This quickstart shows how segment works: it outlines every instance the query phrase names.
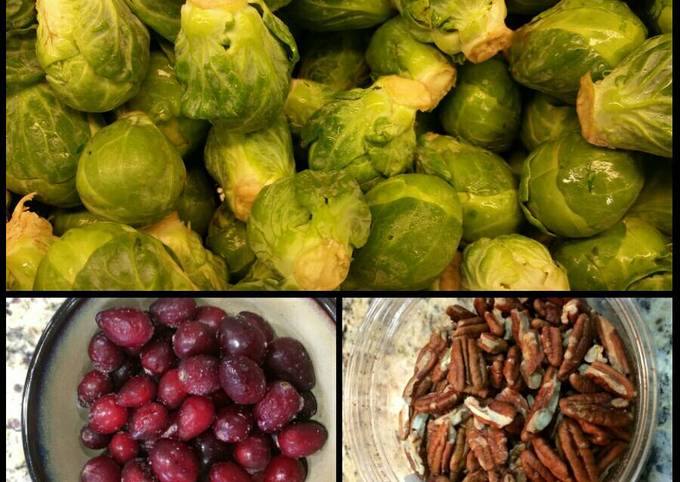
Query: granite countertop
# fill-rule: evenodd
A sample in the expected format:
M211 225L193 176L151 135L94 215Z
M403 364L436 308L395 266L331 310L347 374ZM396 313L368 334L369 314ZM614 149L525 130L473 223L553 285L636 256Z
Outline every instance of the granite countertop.
M657 415L657 425L652 450L639 482L664 482L672 480L672 319L672 300L668 298L633 299L643 317L650 325L656 348L656 359L660 391ZM351 298L343 300L343 371L346 367L351 348L357 329L370 305L372 299L364 298ZM365 482L359 475L350 450L346 443L346 436L343 446L343 482ZM433 300L432 305L441 311L440 300Z

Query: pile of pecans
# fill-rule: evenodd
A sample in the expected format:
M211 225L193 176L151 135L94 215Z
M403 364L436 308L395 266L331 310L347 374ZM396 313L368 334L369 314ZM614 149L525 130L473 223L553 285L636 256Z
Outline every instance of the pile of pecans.
M407 405L400 415L399 435L413 469L430 482L462 481L467 482L573 481L592 482L603 480L610 469L626 450L631 437L635 388L631 380L632 374L621 339L611 322L590 308L584 300L576 298L475 298L473 312L459 305L448 307L447 312L452 321L451 326L431 334L430 341L419 351L413 375L402 394Z

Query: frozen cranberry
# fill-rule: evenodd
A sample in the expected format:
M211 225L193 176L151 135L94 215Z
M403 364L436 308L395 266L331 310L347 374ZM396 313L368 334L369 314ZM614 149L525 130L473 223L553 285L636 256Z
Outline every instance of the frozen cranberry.
M212 393L220 388L220 383L218 375L218 362L217 358L206 355L197 355L182 360L179 366L179 379L188 393L195 395L206 395Z
M222 359L219 368L219 380L223 390L235 403L242 404L253 404L262 399L266 390L266 382L264 373L260 367L252 360L244 356L237 356Z
M95 320L108 339L118 346L133 349L138 349L142 347L152 338L154 331L154 327L146 313L140 310L129 308L112 308L98 313Z
M214 406L211 400L203 396L189 396L183 403L178 412L178 433L179 439L185 441L194 438L209 428L212 424L215 414Z
M273 457L264 473L264 482L303 482L306 477L306 473L302 464L299 460L290 458L282 455L278 455Z
M113 383L115 391L119 389L133 376L140 372L140 366L138 360L129 358L124 361L122 365L115 370L115 371L111 373L111 379Z
M152 476L151 469L148 464L144 459L138 458L127 462L124 466L121 473L121 482L155 482L156 479Z
M184 358L195 355L204 354L215 354L217 351L217 340L214 332L206 324L196 321L189 321L179 326L172 339L174 352L179 358Z
M283 381L278 381L271 384L268 388L264 398L255 405L253 412L255 418L258 426L262 431L270 433L280 429L294 418L297 413L302 409L304 402L302 398L295 388L290 383Z
M87 448L95 450L105 448L108 444L110 440L110 435L102 434L98 433L93 430L88 426L84 426L81 430L80 435L80 439L82 444Z
M97 332L92 338L88 347L88 354L94 368L100 372L107 373L114 371L125 361L125 354L101 332Z
M148 374L153 375L162 375L174 365L176 359L171 346L170 338L160 338L152 341L143 348L140 354L141 365Z
M130 433L135 440L152 440L158 438L165 431L169 424L169 418L167 410L164 406L159 403L154 402L150 402L134 411L130 420L129 427Z
M247 408L231 405L220 410L213 426L213 430L217 438L225 442L232 443L239 442L246 439L252 429L253 419L251 412Z
M251 312L246 311L242 311L237 315L242 319L251 325L257 328L262 332L265 337L266 342L269 343L275 339L275 333L271 325L265 320L261 316Z
M162 433L160 438L178 439L178 410L173 412L169 412L168 417L168 425L165 431Z
M215 465L210 469L209 476L209 482L251 482L251 477L239 466L231 462L223 462Z
M210 306L203 306L198 308L196 313L195 320L196 321L203 323L212 329L213 333L217 333L221 322L227 314L221 309L216 307Z
M236 444L233 455L234 459L238 463L249 472L256 472L264 470L271 460L271 446L270 437L263 434L253 434L244 440Z
M129 433L125 432L119 432L114 434L108 446L109 453L115 461L122 465L131 460L139 453L139 444L133 439Z
M151 401L155 398L157 389L156 384L151 378L145 375L139 375L129 379L121 388L118 393L116 400L118 404L125 407L136 408L141 406Z
M93 370L85 374L78 386L77 391L79 404L84 407L88 407L95 401L102 396L109 393L113 390L113 385L108 375L95 370Z
M212 431L206 431L200 435L195 439L194 444L198 452L202 468L208 468L218 462L227 460L230 454L229 446L227 444L216 438Z
M258 473L251 474L251 481L254 482L263 482L264 480L264 472L256 472Z
M194 482L198 479L199 471L199 463L196 456L189 446L181 442L167 439L159 439L150 451L149 458L153 472L160 482Z
M302 397L303 397L304 403L302 410L298 414L297 418L300 420L308 420L316 414L317 410L317 402L315 397L311 391L300 392Z
M80 482L120 482L120 478L121 470L114 460L107 456L102 455L91 459L86 463L82 470L80 478Z
M195 317L197 309L194 299L180 298L166 298L158 300L151 305L150 311L154 320L161 324L175 328L179 326L186 321L193 319Z
M96 432L104 434L109 434L119 431L127 421L128 416L127 409L118 405L114 394L110 394L102 397L93 403L89 413L89 427Z
M265 336L260 329L252 325L241 318L227 315L222 322L219 329L218 336L221 348L226 355L233 356L246 356L260 365L264 359L266 348L266 341Z
M216 408L221 408L230 405L232 402L226 393L221 389L219 389L208 396L213 402Z
M171 369L164 374L159 381L157 393L158 399L159 401L168 407L173 409L179 407L183 400L187 397L188 393L179 378L179 369Z
M292 458L297 458L306 457L318 451L325 443L328 437L328 433L325 427L321 424L315 421L294 423L283 428L277 435L277 442L282 454Z
M300 390L309 390L313 388L316 382L314 370L310 356L303 345L298 340L288 337L274 339L269 348L266 360L266 368L273 373L275 377L289 382L296 386Z

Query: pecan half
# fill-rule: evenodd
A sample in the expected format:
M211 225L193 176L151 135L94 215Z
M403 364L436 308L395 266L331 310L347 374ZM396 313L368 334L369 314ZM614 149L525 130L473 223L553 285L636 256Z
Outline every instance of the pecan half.
M609 427L620 427L627 426L632 423L633 419L631 412L623 408L617 408L611 404L613 399L609 394L600 392L600 393L573 395L562 398L559 402L560 409L563 414L569 417L582 420L594 424Z
M440 392L433 392L416 399L413 403L413 408L416 413L441 413L454 407L460 399L460 395L451 385L447 385L445 389Z
M578 366L592 344L593 332L591 317L587 314L581 313L578 317L570 334L568 340L567 348L564 354L564 358L558 372L558 378L564 379Z
M453 322L458 322L459 320L472 318L476 314L472 312L460 305L447 306L446 313Z
M627 444L623 442L619 441L615 441L610 445L600 454L598 462L598 468L601 473L605 472L614 462L624 454L627 448Z
M630 369L623 343L617 331L611 322L601 315L596 313L594 317L596 329L598 336L603 344L612 367L625 375L630 374Z
M442 473L443 456L447 446L450 423L449 418L444 418L440 420L432 421L428 424L427 449L427 464L429 471L432 475L438 475Z
M473 318L459 321L457 326L452 335L453 337L460 336L468 336L474 338L478 337L481 333L489 331L489 327L485 321L478 317Z
M602 446L607 445L611 442L611 438L609 434L605 430L598 426L585 421L579 419L575 419L584 433L588 435L590 440L594 445L598 445Z
M529 413L526 418L526 422L522 434L522 441L528 440L530 434L534 434L539 432L549 425L551 421L558 403L559 399L561 384L556 375L556 371L554 367L550 367L545 373L541 387L538 392Z
M507 439L504 433L500 430L493 427L486 427L478 428L474 426L469 430L469 442L471 450L475 455L480 465L484 470L489 471L500 465L505 464L508 456L507 445Z
M488 424L497 428L502 428L510 424L513 420L517 411L512 404L496 400L492 400L486 407L482 407L477 399L473 397L467 397L464 401L465 405L475 417L483 423Z
M559 424L557 432L560 446L567 460L577 482L597 482L599 479L599 471L594 461L593 455L587 440L578 425L572 420L566 418Z
M571 481L568 469L566 465L559 456L552 448L544 438L537 437L532 440L532 446L536 455L542 464L559 480L563 482Z
M572 387L577 391L584 394L600 392L600 387L591 380L583 375L574 372L569 375L568 380Z
M503 374L505 378L507 385L512 388L518 388L521 380L520 367L520 360L521 352L519 346L512 346L508 351L503 370Z
M499 337L504 335L505 331L505 326L502 321L497 319L495 315L491 312L488 311L484 313L484 319L488 326L491 333Z
M492 358L492 362L489 368L489 379L491 384L493 388L497 389L501 388L504 380L503 375L503 369L505 358L504 354L500 354L496 355Z
M555 482L557 480L545 466L539 461L531 450L532 449L525 449L520 456L520 461L525 474L533 482Z
M562 336L559 328L551 326L546 326L541 329L541 342L545 356L550 365L557 368L561 365L563 359Z
M606 390L621 396L627 399L631 399L636 396L636 392L632 383L627 377L609 365L596 361L587 367L583 374L597 384Z
M466 342L464 337L454 337L452 340L451 355L451 359L447 376L448 381L456 391L460 392L464 389L466 381L465 378L465 365L464 354Z
M482 333L477 341L478 347L487 353L494 354L498 354L507 351L508 345L506 341L499 337L488 333Z

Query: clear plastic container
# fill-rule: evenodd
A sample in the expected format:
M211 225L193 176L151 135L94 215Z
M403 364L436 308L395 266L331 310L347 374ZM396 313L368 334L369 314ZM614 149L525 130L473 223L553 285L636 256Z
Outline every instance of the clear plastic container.
M432 329L450 321L444 312L447 306L456 303L472 308L472 298L388 299L373 299L363 321L357 329L354 346L350 348L349 358L343 381L343 434L361 479L365 482L416 482L421 479L413 473L397 438L398 414L403 404L401 396L404 387L411 376L418 350L426 343ZM633 482L639 479L652 444L656 417L658 389L653 342L649 327L643 321L633 301L629 299L602 298L598 299L586 298L589 304L615 324L626 346L638 392L635 408L636 415L632 441L626 454L615 469L610 472L606 481Z

